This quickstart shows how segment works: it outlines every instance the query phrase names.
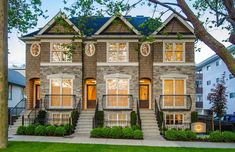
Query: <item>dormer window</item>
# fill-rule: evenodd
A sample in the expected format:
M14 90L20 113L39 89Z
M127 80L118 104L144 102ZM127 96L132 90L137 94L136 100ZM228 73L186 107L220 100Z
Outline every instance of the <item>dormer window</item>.
M71 48L69 43L51 43L51 62L72 62L72 53L70 49L68 48Z
M128 62L129 55L128 54L128 43L107 43L107 62Z
M175 43L167 42L166 44L165 42L163 47L164 51L163 52L164 62L184 62L185 58L184 54L185 50L184 52L185 44L183 43L177 43L179 42Z

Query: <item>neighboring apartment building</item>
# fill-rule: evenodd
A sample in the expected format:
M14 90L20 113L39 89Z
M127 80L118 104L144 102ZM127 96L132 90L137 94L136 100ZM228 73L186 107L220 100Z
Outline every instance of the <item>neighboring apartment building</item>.
M200 114L204 113L203 112L203 84L202 86L203 82L203 75L204 74L200 73L200 71L196 71L196 100L195 98L196 102L196 111Z
M209 100L207 100L208 93L210 93L212 88L213 88L215 83L219 82L219 81L222 76L224 72L225 74L225 79L227 90L226 89L228 97L227 98L227 108L228 108L226 112L229 114L231 114L235 113L235 79L233 75L228 71L227 67L223 61L216 55L214 55L196 65L197 73L198 73L202 74L203 78L202 77L203 94L203 98L202 96L203 104L203 111L201 111L201 114L207 114L207 113L210 108ZM235 46L233 45L232 45L228 47L228 49L233 55L235 58Z
M11 69L8 69L8 108L10 109L15 107L24 97L25 93L24 94L25 84L25 77L23 75L18 72Z
M149 109L153 114L155 107L155 99L159 105L160 110L164 111L164 115L166 126L183 126L191 121L191 111L195 111L195 74L194 51L194 44L195 38L194 31L188 23L173 13L160 27L153 29L140 26L150 21L150 17L136 16L138 17L123 16L119 15L110 17L91 17L86 20L85 27L78 29L80 18L73 18L69 19L60 12L48 23L41 29L30 34L26 35L20 38L26 43L26 55L27 103L28 110L35 108L43 102L43 106L48 112L48 117L53 118L68 118L75 102L82 98L82 111L94 111L98 101L100 110L104 110L105 116L105 125L112 126L116 125L121 126L129 125L130 119L130 111L136 110L138 100L140 109ZM143 33L152 35L155 39L154 42L142 42L143 37ZM68 50L62 46L72 44L75 47L71 56ZM65 27L55 21L59 17L69 26ZM92 32L86 32L85 28L92 28ZM178 36L179 33L183 35L180 40Z

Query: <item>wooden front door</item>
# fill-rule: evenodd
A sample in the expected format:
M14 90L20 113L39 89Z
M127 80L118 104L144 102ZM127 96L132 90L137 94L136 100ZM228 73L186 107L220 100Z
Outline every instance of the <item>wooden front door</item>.
M149 85L147 84L141 84L140 87L140 94L139 92L140 98L139 96L140 99L140 103L139 101L140 105L140 108L149 108Z
M96 85L94 84L88 84L87 87L87 108L95 108L96 106Z

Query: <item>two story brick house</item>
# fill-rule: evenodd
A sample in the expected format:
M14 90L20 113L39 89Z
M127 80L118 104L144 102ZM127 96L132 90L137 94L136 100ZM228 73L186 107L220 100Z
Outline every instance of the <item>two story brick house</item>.
M26 74L27 84L26 88L27 96L27 107L29 111L41 105L48 111L48 118L66 118L70 117L70 112L78 102L80 100L82 104L82 113L89 111L94 112L98 101L99 106L99 110L103 110L105 115L105 125L112 126L116 125L121 126L129 125L130 117L130 112L139 108L144 120L147 115L154 114L154 110L157 106L159 110L164 112L164 117L165 125L171 127L187 127L184 125L191 122L191 111L195 110L194 102L195 88L194 42L195 38L194 31L188 23L175 14L170 15L162 24L154 29L140 27L151 18L140 16L135 17L118 15L110 17L93 17L96 19L88 19L83 27L78 26L81 21L79 18L72 18L68 19L63 13L59 13L42 28L21 38L26 44ZM149 33L155 39L151 42L142 42L143 34ZM68 51L68 47L64 47L64 44L73 46L73 51ZM64 21L61 25L56 21L59 16ZM93 29L87 33L86 29Z

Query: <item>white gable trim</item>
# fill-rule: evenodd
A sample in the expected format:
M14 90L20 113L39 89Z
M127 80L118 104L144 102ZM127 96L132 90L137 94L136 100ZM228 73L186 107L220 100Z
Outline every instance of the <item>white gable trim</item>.
M116 15L112 16L96 33L95 34L95 35L99 35L102 31L110 25L113 21L114 20L118 17L131 29L132 29L135 34L140 35L142 34L131 24L130 23L126 18L121 15Z
M42 35L46 30L52 26L55 22L56 17L61 17L70 25L71 25L74 30L80 34L78 35L81 35L80 30L66 17L61 11L56 15L42 28L37 35Z
M193 27L189 24L186 22L188 21L186 21L176 14L174 13L172 13L163 23L153 34L154 35L155 35L165 27L171 20L175 17L184 25L193 33L194 33L194 31Z

